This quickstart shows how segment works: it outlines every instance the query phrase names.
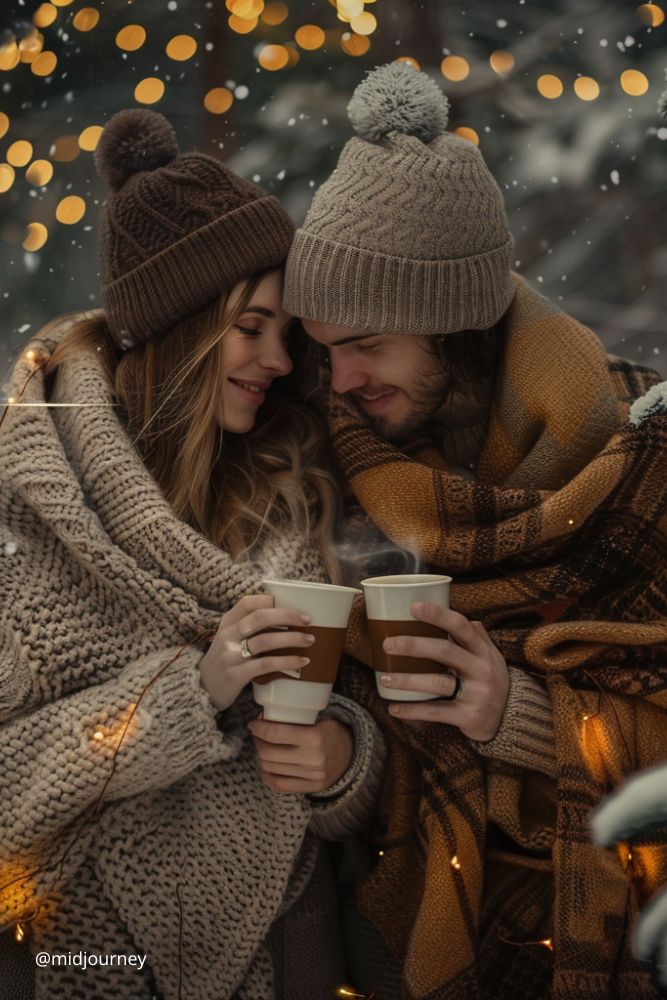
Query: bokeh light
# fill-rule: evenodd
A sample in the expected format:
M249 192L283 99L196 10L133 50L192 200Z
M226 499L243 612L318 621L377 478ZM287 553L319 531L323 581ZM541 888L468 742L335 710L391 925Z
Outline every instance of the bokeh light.
M125 51L135 51L142 47L146 40L147 34L144 28L140 25L132 24L125 27L118 32L116 36L116 45Z
M450 55L443 60L440 67L443 75L448 80L456 82L462 81L468 77L470 70L467 60L463 57Z
M96 148L103 130L102 126L93 125L84 129L79 136L78 143L81 149L88 152L93 152Z
M10 119L4 112L0 112L0 138L4 137L8 130L10 125Z
M6 156L8 163L14 167L23 167L27 165L32 158L33 152L33 147L31 143L25 140L18 140L10 145L7 151Z
M26 179L30 184L40 187L49 183L53 176L53 165L47 160L39 159L33 161L28 168L25 175Z
M185 34L181 34L173 37L168 43L166 47L166 52L169 58L175 61L185 61L193 57L197 50L197 42L193 37Z
M272 2L266 6L261 16L261 20L267 25L274 26L281 24L287 19L289 12L287 5L282 2Z
M557 99L562 95L564 87L560 78L552 74L543 74L538 79L536 84L537 89L541 96L550 99Z
M256 27L258 23L258 18L248 19L241 18L234 14L232 14L228 19L228 24L231 30L239 34L247 34L253 31Z
M33 22L36 26L41 28L50 26L56 19L59 13L53 3L45 2L40 5L33 15Z
M515 64L514 56L510 52L502 50L495 50L489 58L489 62L492 69L496 74L503 76L511 72Z
M19 46L20 58L23 63L32 63L42 51L44 42L44 37L39 31L35 30L19 41Z
M165 90L165 85L161 79L154 77L148 77L138 83L135 88L134 95L136 101L145 104L152 104L158 102L163 97Z
M350 26L354 32L360 35L367 36L373 33L377 27L377 19L371 12L364 12L358 16L350 19Z
M62 199L59 203L56 209L56 219L63 224L72 225L78 223L85 216L86 206L85 201L80 196L70 195Z
M53 5L57 7L65 7L70 6L73 2L73 0L52 0Z
M295 40L300 47L305 50L316 50L324 45L326 38L325 33L319 26L308 24L300 27L295 34Z
M37 222L33 222L27 225L27 232L22 244L23 248L27 251L31 252L35 252L41 249L47 241L48 237L48 230L44 224Z
M275 45L271 44L263 47L259 54L258 60L261 67L270 71L277 71L287 66L289 59L289 55L284 45Z
M621 75L620 80L621 87L625 93L631 96L642 96L649 88L649 83L645 74L640 71L634 69L625 70Z
M363 0L338 0L337 7L338 16L343 20L350 22L352 18L361 16L364 11L364 5Z
M7 163L0 163L0 193L4 193L8 191L14 182L15 176L15 172L12 166Z
M55 53L51 51L42 51L31 64L31 69L34 74L41 77L45 77L49 76L55 71L57 64L57 57Z
M359 35L352 33L346 32L342 35L341 42L341 47L346 54L356 57L362 56L368 52L371 46L370 39L366 36Z
M72 22L73 26L78 30L82 32L88 32L96 27L100 19L100 15L97 9L91 7L87 7L79 10L75 15Z
M665 13L663 9L656 4L650 3L646 3L639 6L636 12L642 23L650 27L657 27L663 24L665 20Z
M203 101L205 109L213 114L224 114L231 106L233 102L233 95L227 88L223 87L211 89L205 96Z
M600 93L600 87L595 79L588 77L579 77L574 83L574 90L577 97L584 101L592 101L598 98Z
M71 162L77 158L81 150L77 136L69 134L57 138L51 147L49 154L55 162Z
M469 141L478 146L480 140L477 132L473 128L462 126L454 129L454 134L464 139Z
M264 0L227 0L227 8L236 16L242 19L250 20L258 18L264 12Z
M421 68L418 61L412 57L408 56L402 56L395 59L394 62L401 63L405 63L409 65L418 72Z
M20 51L15 41L12 41L0 48L0 70L5 71L10 71L16 67L20 61Z

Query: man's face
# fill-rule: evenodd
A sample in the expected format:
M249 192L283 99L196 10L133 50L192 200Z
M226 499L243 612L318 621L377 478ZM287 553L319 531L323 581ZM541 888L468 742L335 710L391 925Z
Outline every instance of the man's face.
M436 354L434 338L420 335L376 335L346 327L302 319L302 325L310 337L328 350L334 391L351 397L371 420L377 432L387 439L396 443L404 442L433 415L445 398L448 379Z

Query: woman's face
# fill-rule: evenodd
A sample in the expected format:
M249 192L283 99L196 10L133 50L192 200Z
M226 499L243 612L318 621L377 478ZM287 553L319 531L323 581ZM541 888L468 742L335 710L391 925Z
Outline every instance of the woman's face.
M258 409L262 404L274 379L288 374L293 366L287 347L288 330L295 320L281 308L283 270L275 270L266 275L258 285L245 310L223 337L222 346L223 385L221 403L220 422L223 429L233 433L246 433L254 426ZM233 308L246 286L246 280L233 287L228 300L229 308Z

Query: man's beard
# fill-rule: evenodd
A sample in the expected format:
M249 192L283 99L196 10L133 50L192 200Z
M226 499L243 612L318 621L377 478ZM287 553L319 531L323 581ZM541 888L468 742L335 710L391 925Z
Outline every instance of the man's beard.
M416 372L413 380L404 390L411 403L409 411L400 421L394 421L388 416L379 415L375 417L365 414L378 434L391 443L398 445L406 444L420 432L429 422L446 398L450 379L441 367L438 371Z

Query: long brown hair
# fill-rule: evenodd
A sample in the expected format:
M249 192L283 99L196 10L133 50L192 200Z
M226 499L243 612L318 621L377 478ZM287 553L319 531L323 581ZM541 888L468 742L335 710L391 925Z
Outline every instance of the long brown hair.
M331 577L338 580L339 570L332 548L333 525L339 506L338 491L326 450L326 430L322 418L303 396L298 350L294 352L295 367L290 375L276 380L252 430L245 434L223 433L218 422L222 374L221 354L224 335L242 315L263 275L251 279L231 311L224 294L207 311L175 326L165 335L122 353L114 344L102 314L78 320L64 334L45 365L48 380L66 359L82 352L96 353L109 379L125 423L138 452L177 515L236 558L250 557L267 536L294 526L319 546ZM47 341L50 326L39 335Z

